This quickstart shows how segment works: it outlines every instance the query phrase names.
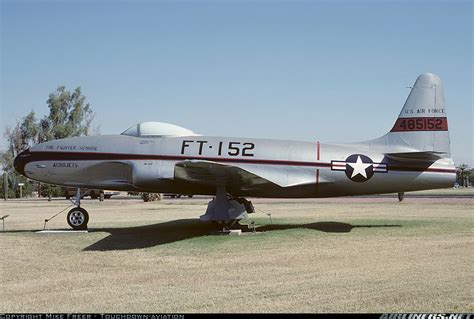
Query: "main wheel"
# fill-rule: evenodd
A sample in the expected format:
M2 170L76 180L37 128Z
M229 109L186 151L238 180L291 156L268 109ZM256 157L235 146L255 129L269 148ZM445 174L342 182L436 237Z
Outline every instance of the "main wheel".
M68 212L67 217L67 221L70 226L75 230L86 230L89 219L88 212L84 209L80 207L75 207Z

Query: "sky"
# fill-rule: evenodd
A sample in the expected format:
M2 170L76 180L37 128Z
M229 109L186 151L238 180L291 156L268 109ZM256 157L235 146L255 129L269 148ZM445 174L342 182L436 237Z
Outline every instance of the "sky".
M378 137L390 130L417 76L425 71L437 74L444 82L452 155L456 164L465 163L474 166L472 93L473 7L469 1L153 1L15 1L1 0L1 58L0 127L2 131L33 109L39 118L48 113L47 96L62 84L71 90L79 85L95 113L94 131L101 134L116 134L141 121L162 121L182 126L204 135L268 138L331 142L357 142ZM7 147L2 138L0 148Z

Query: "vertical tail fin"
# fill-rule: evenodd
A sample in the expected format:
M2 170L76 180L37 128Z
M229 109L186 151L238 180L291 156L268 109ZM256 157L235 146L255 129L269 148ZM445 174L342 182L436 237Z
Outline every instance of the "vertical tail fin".
M371 146L381 146L390 147L390 150L404 152L430 152L443 153L443 157L450 157L450 143L443 87L441 79L435 75L430 73L424 73L418 77L391 131L384 136L375 140L370 141Z

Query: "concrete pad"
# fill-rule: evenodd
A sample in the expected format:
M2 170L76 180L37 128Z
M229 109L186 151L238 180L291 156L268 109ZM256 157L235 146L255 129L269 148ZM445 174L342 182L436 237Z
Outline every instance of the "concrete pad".
M76 233L74 234L81 233L88 233L88 231L86 230L41 230L34 233L48 233L52 234L63 233L70 233L68 234Z

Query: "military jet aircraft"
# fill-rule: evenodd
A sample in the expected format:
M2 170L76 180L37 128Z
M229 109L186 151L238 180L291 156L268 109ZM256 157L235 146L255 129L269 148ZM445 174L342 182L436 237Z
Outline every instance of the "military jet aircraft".
M253 205L244 197L291 198L309 198L402 192L453 186L455 179L455 167L450 155L450 144L442 81L435 75L426 72L418 77L402 109L391 130L383 136L369 141L355 143L331 144L322 143L315 139L311 142L265 139L205 136L175 125L157 122L145 122L132 126L119 135L88 136L69 138L41 143L19 154L13 162L16 170L27 177L42 182L72 187L127 191L214 195L201 219L205 221L214 221L225 225L240 220L253 210ZM67 216L68 224L74 229L85 229L90 218L78 199L77 206L70 210Z

